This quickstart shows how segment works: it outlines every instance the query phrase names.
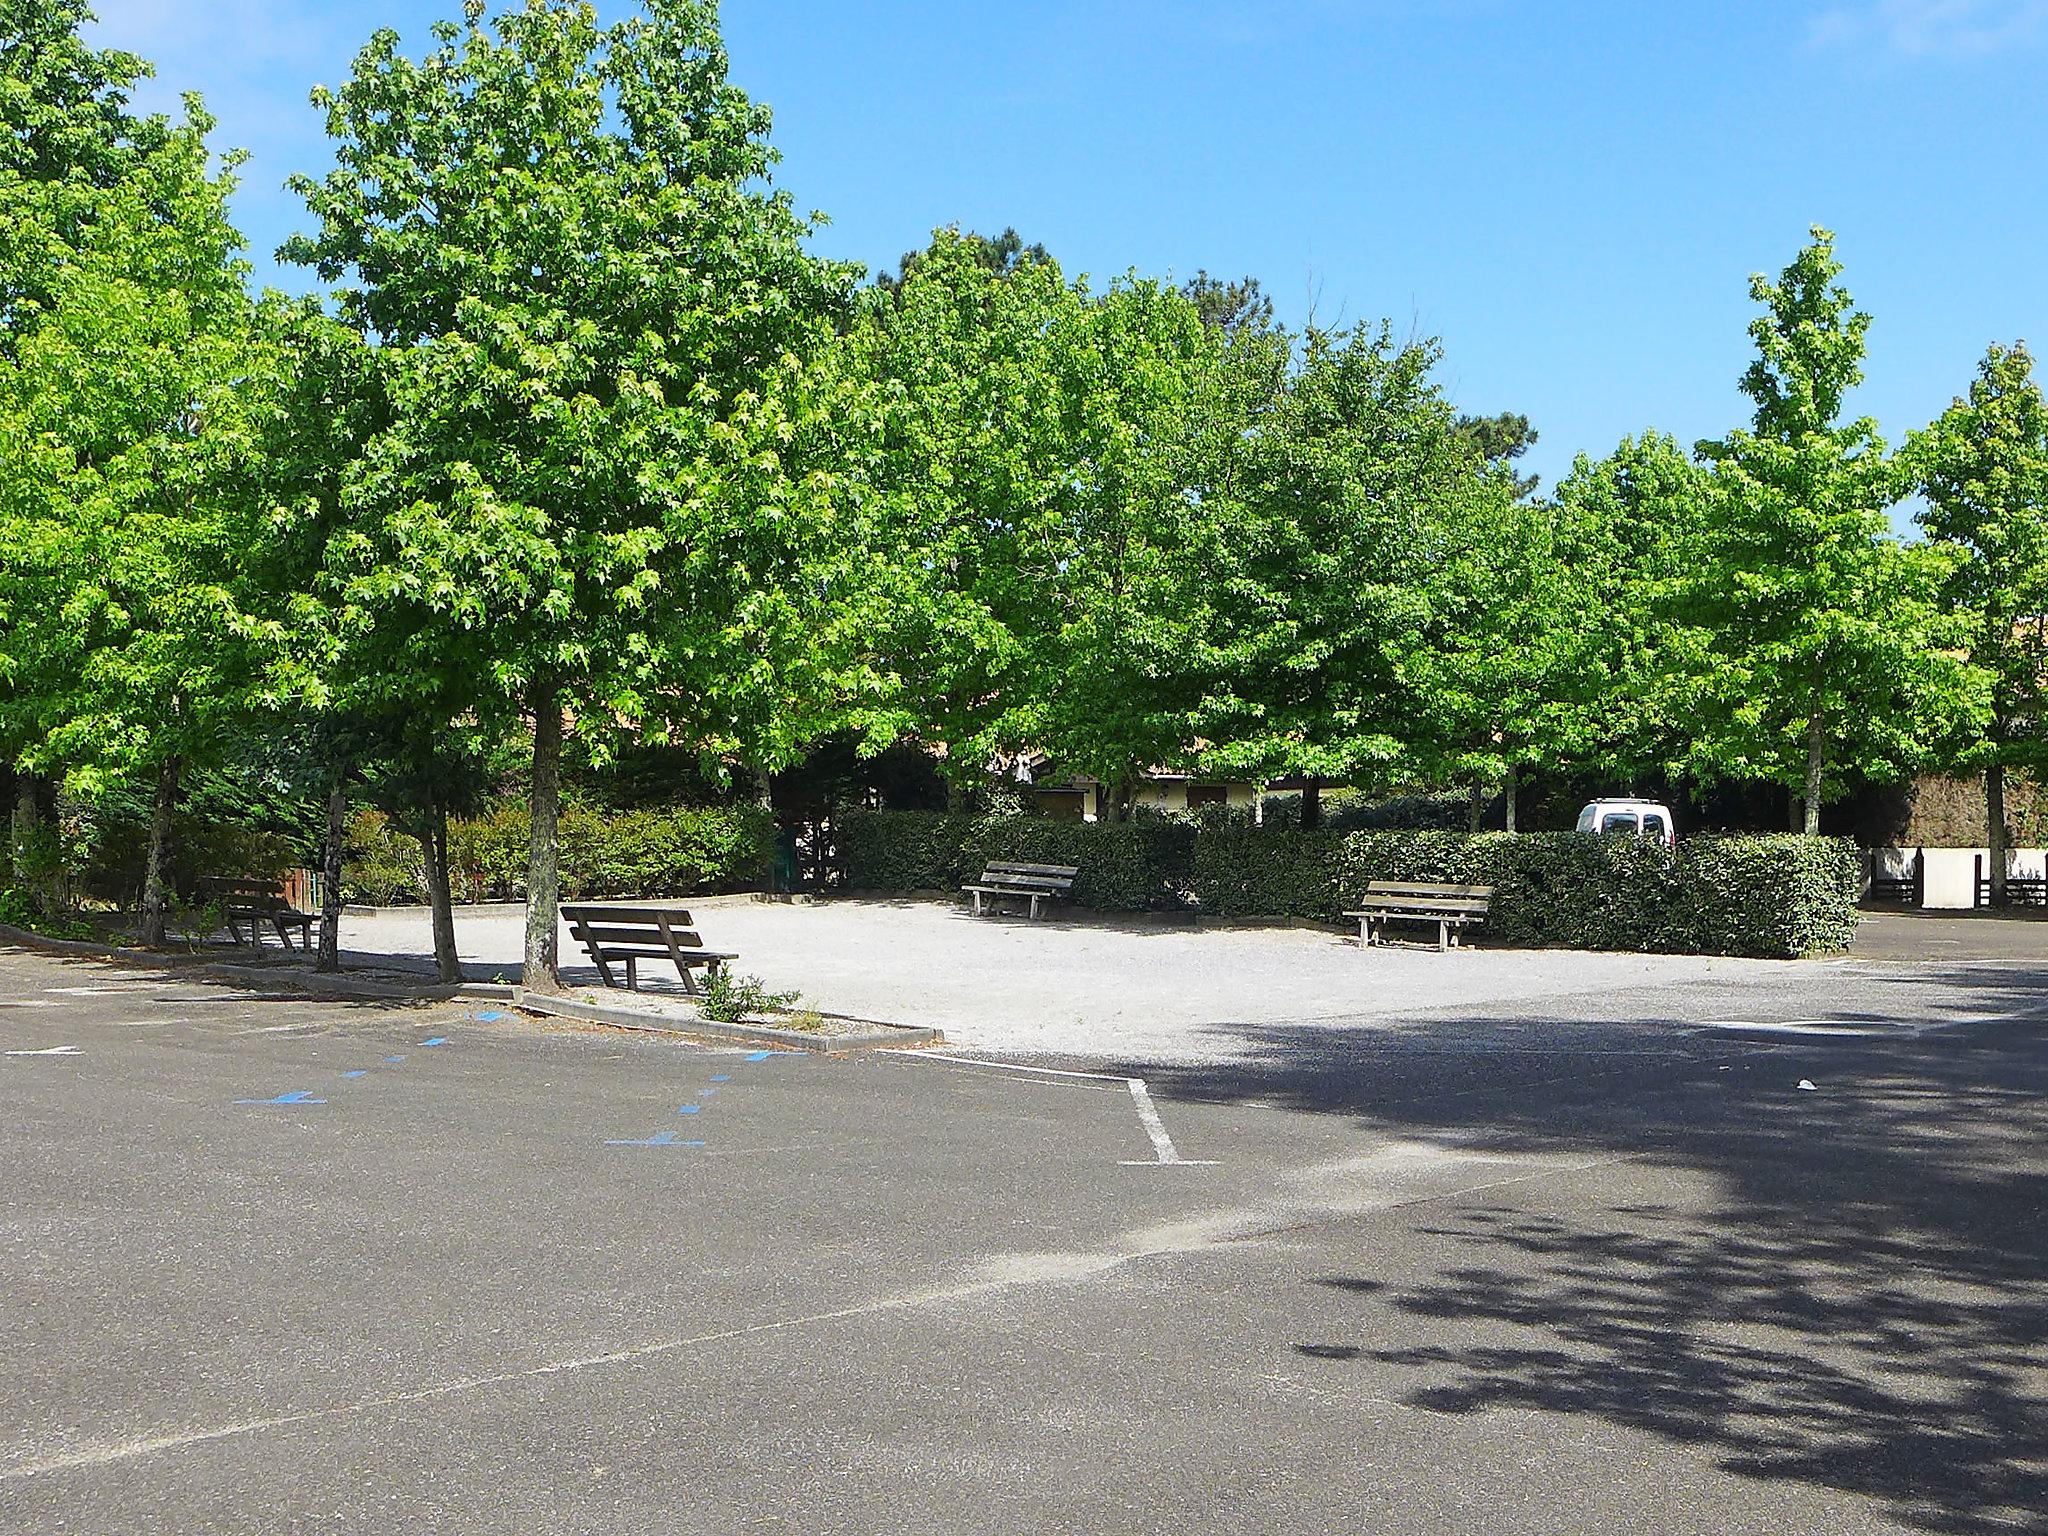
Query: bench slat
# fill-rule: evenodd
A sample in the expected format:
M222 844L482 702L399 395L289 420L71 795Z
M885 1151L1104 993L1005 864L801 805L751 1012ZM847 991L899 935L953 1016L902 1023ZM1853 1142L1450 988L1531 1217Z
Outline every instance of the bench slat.
M661 931L653 925L594 926L579 923L572 925L572 930L578 938L587 941L594 940L600 943L660 943ZM677 945L686 948L701 948L704 942L700 934L694 931L672 929L670 933Z
M1366 898L1384 895L1408 895L1412 897L1469 897L1478 901L1486 901L1494 894L1492 885L1424 885L1419 881L1373 881L1366 886Z
M673 957L665 947L605 944L600 946L604 958L608 960L622 959L630 957L669 960ZM691 964L738 959L737 953L696 949L685 952L682 958L685 963Z
M1063 879L1069 882L1078 877L1080 867L1010 861L992 861L985 867L988 873L1010 873L1048 876Z
M581 920L604 923L621 922L654 926L658 918L665 918L672 927L695 927L694 921L687 909L611 904L575 904L562 904L559 911L570 921Z
M980 884L992 888L1046 891L1065 891L1071 888L1072 882L1045 877L995 874L984 875Z
M1355 917L1363 912L1371 912L1472 914L1483 915L1489 910L1488 902L1465 899L1439 899L1400 897L1388 897L1366 902L1360 911L1347 914Z

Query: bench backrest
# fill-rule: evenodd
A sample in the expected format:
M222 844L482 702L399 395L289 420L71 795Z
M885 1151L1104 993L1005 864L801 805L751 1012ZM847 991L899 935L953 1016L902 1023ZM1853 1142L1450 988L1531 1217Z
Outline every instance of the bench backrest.
M1462 912L1484 913L1495 888L1488 886L1435 882L1373 881L1366 886L1366 901L1384 904Z
M202 877L198 883L201 894L206 897L220 899L225 905L257 908L262 910L289 907L281 880L232 877Z
M1063 892L1070 890L1079 874L1079 867L1014 861L992 861L986 866L981 883L988 885L1000 885L1028 891Z
M664 943L669 940L682 947L702 948L705 942L694 929L692 916L687 909L578 903L561 905L560 912L581 942L603 946L618 944L641 945Z

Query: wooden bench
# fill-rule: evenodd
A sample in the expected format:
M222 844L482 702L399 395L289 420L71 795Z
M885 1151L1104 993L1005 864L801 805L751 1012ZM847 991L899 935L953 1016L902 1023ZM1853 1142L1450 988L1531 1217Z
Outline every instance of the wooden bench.
M700 965L713 975L727 962L738 960L737 953L708 950L694 928L692 916L686 909L565 903L560 909L575 938L583 944L608 988L617 985L609 962L624 961L628 989L637 990L637 960L646 959L668 960L675 966L684 991L696 996L699 990L692 973Z
M1028 916L1034 920L1038 915L1040 904L1070 897L1079 872L1078 867L1011 861L992 861L986 867L978 883L963 885L962 891L973 895L975 916L983 915L985 897L991 912L1000 899L1009 898L1028 901Z
M1361 909L1344 914L1359 920L1361 948L1384 941L1385 924L1391 920L1435 922L1439 929L1439 950L1445 950L1458 944L1462 929L1484 923L1494 888L1488 886L1419 882L1374 881L1368 884Z
M220 903L225 927L236 944L244 942L242 927L247 924L247 941L252 947L261 948L261 930L264 923L272 925L285 949L293 948L289 934L295 929L300 935L300 949L311 947L310 928L317 918L294 907L286 897L282 880L231 877L205 877L198 883L202 900Z

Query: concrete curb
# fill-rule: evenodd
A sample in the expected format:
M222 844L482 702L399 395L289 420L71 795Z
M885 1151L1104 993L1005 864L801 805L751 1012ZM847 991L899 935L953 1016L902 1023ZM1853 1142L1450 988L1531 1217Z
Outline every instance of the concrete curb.
M647 1032L800 1050L815 1054L839 1054L872 1049L910 1047L944 1043L944 1036L937 1028L888 1024L865 1020L852 1021L869 1025L868 1033L824 1035L751 1024L732 1024L701 1018L675 1018L626 1007L514 988L513 1007L540 1014Z
M321 973L277 966L240 964L210 954L143 951L98 941L58 939L0 923L0 942L55 955L93 958L121 964L167 970L261 990L282 991L348 999L443 1001L459 999L510 1002L518 989L509 984L468 982L451 985L340 973Z

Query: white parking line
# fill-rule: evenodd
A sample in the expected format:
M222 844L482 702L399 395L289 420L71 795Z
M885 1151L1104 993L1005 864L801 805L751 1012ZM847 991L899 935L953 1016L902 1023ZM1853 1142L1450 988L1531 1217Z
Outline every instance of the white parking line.
M921 1051L889 1050L888 1054L910 1059L936 1061L971 1067L1056 1078L1120 1083L1125 1085L1132 1098L1138 1117L1155 1151L1154 1159L1121 1160L1123 1166L1216 1166L1216 1160L1188 1159L1179 1155L1150 1096L1143 1078L1124 1075L1047 1068Z

